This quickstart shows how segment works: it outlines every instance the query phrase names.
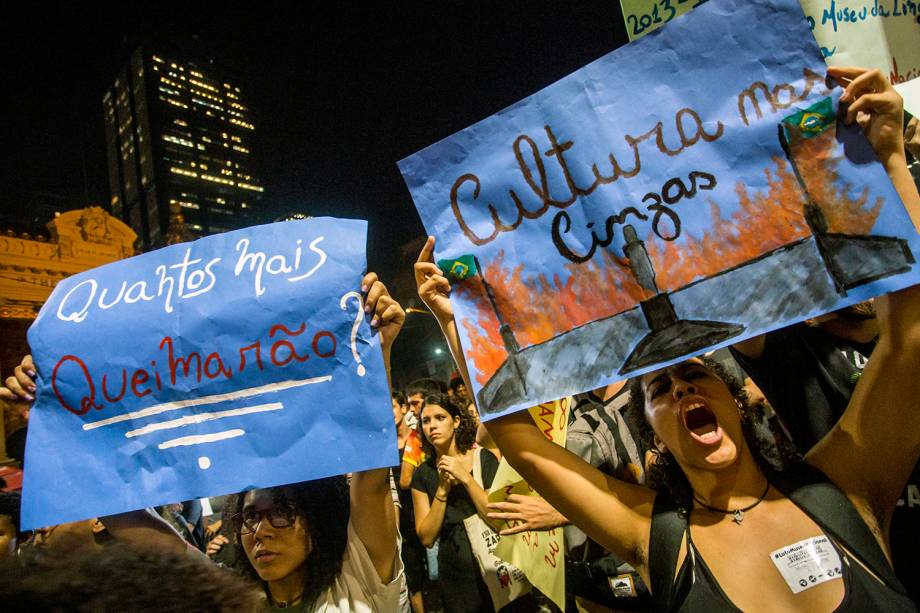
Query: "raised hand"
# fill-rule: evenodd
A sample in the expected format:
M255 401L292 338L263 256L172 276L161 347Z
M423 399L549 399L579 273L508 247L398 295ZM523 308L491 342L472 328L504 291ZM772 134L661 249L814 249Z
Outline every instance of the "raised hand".
M855 121L860 125L880 160L886 167L893 162L904 163L903 111L903 100L879 70L853 67L829 67L828 74L842 84L845 88L840 100L846 112L846 123L850 124Z
M370 325L379 330L381 337L381 346L384 352L388 353L405 320L405 312L399 304L390 296L386 287L378 278L376 273L370 271L362 280L362 292L366 294L364 310L370 319Z
M14 370L14 375L7 378L4 387L0 387L0 398L10 403L23 417L27 418L29 408L34 401L36 388L34 380L36 372L31 355L26 355Z
M223 547L229 543L229 541L224 535L217 535L208 542L205 552L207 556L212 557L218 553Z
M446 473L456 483L466 485L472 478L472 477L459 458L451 456L442 456L438 461L438 468L439 474Z
M545 500L540 497L511 494L504 502L488 503L489 512L488 519L507 521L508 527L500 531L501 535L511 535L528 531L547 531L567 524L568 520Z
M414 271L419 297L441 323L449 321L453 319L452 307L449 299L451 288L450 283L434 262L433 255L435 240L433 236L429 236L414 266Z

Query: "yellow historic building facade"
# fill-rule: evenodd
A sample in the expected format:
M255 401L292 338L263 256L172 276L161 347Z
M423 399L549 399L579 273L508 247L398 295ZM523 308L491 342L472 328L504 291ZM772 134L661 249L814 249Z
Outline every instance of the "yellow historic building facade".
M129 226L110 215L100 207L95 206L61 213L48 223L51 239L18 235L11 231L0 234L0 341L0 375L5 379L27 351L26 331L58 282L71 275L134 255L136 235ZM0 460L4 456L2 444L5 437L0 437ZM6 416L6 426L16 427Z

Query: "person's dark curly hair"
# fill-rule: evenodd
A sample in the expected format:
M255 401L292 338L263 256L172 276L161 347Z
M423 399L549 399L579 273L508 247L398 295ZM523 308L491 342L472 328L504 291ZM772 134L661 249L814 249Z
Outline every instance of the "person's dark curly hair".
M457 417L460 421L454 432L455 442L458 451L464 453L470 449L475 442L478 425L474 417L467 410L446 394L430 394L425 397L425 407L432 405L438 405L448 412L451 417ZM430 461L435 461L437 455L433 446L424 435L424 430L420 421L419 429L422 434L422 449Z
M0 562L0 600L6 613L42 611L102 612L127 611L194 611L231 613L262 610L262 600L257 586L201 557L175 551L114 543L104 548L74 546L52 555L38 548L27 548L18 556Z
M656 457L647 470L647 485L659 492L666 493L675 504L686 510L691 509L692 489L686 476L669 451L660 452L654 442L655 434L645 415L645 396L638 376L629 382L630 397L627 409L627 418L633 421L641 439L640 445L649 450ZM790 444L773 445L764 440L756 431L756 425L763 420L764 408L760 404L752 405L741 382L716 360L700 356L701 360L705 366L724 382L739 405L742 429L745 440L755 460L768 479L780 468L802 460Z
M275 505L290 505L305 522L312 547L305 561L305 579L302 602L312 603L332 585L335 579L341 572L343 559L347 543L347 529L350 513L350 501L347 481L344 476L337 476L270 488ZM240 538L240 524L234 523L235 545L241 560L248 560ZM242 512L245 496L244 492L237 495L231 503L235 515ZM266 594L270 598L267 584L261 580L252 565L247 563L246 574L262 584Z

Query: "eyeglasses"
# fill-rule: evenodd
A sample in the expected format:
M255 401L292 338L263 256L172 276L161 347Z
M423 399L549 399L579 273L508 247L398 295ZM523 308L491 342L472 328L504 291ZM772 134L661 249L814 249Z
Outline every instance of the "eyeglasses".
M288 506L278 506L264 511L259 511L251 509L235 514L232 518L234 525L240 534L250 534L255 533L263 519L267 519L269 523L272 527L277 529L288 528L293 526L296 514L293 508Z

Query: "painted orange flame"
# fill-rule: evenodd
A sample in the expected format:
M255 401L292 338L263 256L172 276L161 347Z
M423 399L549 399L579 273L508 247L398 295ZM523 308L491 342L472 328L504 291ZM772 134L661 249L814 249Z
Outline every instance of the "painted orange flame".
M499 330L500 324L490 305L481 277L477 276L455 286L453 290L456 295L472 303L475 309L476 320L463 319L462 324L469 338L469 344L464 347L465 358L473 362L478 372L472 373L480 384L484 385L505 360L507 356Z
M577 326L613 315L633 307L645 297L642 289L632 278L626 261L604 250L601 263L591 261L580 265L570 264L566 266L567 277L564 281L558 273L550 279L544 274L525 279L523 263L511 269L505 266L503 251L481 271L493 292L499 312L513 331L517 342L521 348L543 342ZM476 312L476 321L463 321L471 346L465 347L466 357L474 362L479 383L485 383L507 357L499 330L499 323L490 303L480 278L475 278L457 286L456 290L473 302Z
M767 188L765 192L749 194L747 187L740 181L735 185L740 207L728 220L722 219L715 203L710 203L713 230L698 238L687 235L686 242L679 246L674 242L662 244L651 235L645 242L656 271L656 281L661 291L672 291L696 280L736 266L782 246L808 236L811 232L803 215L804 193L787 161L781 157L773 157L775 169L766 168ZM834 131L795 144L793 151L799 170L814 201L819 204L828 222L828 231L852 234L867 234L874 225L882 206L882 198L878 198L872 206L867 208L868 189L855 199L850 196L848 185L842 183L837 170L840 160L835 154Z
M808 236L811 232L803 216L803 207L806 197L786 159L773 157L774 168L764 168L767 185L765 191L751 193L742 181L735 185L740 209L724 220L716 203L709 201L713 230L698 238L685 234L687 240L663 243L652 234L644 241L656 273L656 282L661 291L673 291L693 281L739 265L780 247ZM648 296L632 277L626 260L603 250L602 256L583 264L567 264L565 282L558 273L550 279L544 274L525 279L523 263L513 268L505 267L503 251L481 271L492 290L498 310L522 348L543 342L575 327L628 310ZM863 234L871 230L883 205L880 197L867 209L868 191L854 199L849 194L849 187L840 181L833 130L799 143L792 150L810 193L823 210L831 232ZM456 285L455 291L474 304L475 322L468 319L462 322L470 342L465 349L467 359L475 363L477 381L484 385L508 356L498 327L499 320L489 300L481 276Z
M750 195L744 183L739 181L735 187L740 207L728 220L721 218L717 204L710 201L710 211L713 230L698 238L686 234L686 241L663 243L650 234L645 243L656 272L656 281L660 291L672 291L700 278L706 277L753 259L765 253L806 236L811 232L803 216L804 194L786 160L780 157L774 158L775 170L764 169L768 188L763 192Z
M883 197L876 197L874 205L868 206L869 190L867 186L858 198L851 198L849 186L842 182L837 169L840 161L836 154L834 131L827 131L818 136L797 143L792 149L801 176L814 201L820 205L828 223L828 231L849 234L869 234L874 226L883 204Z

